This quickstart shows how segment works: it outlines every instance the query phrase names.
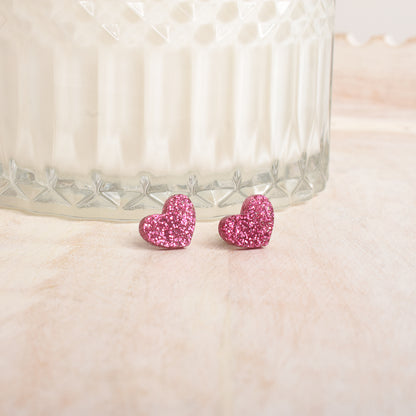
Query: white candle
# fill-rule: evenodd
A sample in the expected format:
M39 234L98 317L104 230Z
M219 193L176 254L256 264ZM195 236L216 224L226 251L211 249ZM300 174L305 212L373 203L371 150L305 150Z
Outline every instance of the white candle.
M53 168L64 178L87 178L94 171L122 182L148 173L155 177L165 177L167 186L185 183L190 174L196 174L201 183L232 177L236 169L246 180L258 173L272 172L272 166L279 166L278 179L289 195L300 186L311 159L323 175L305 178L306 186L322 188L325 182L328 145L333 1L308 2L292 1L165 1L150 0L141 2L103 0L36 2L22 0L0 8L6 21L0 29L0 87L0 144L3 175L7 177L7 167L12 159L21 168L31 170L39 181L46 169Z

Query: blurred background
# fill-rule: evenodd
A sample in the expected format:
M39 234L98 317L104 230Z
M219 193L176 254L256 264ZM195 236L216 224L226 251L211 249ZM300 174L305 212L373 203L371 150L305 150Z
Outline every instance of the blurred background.
M337 33L348 33L350 40L359 44L366 42L372 37L376 35L385 36L388 42L394 44L401 43L410 38L416 36L416 1L410 0L337 0L337 18L336 27Z
M337 0L336 31L333 88L333 130L362 130L399 131L415 132L414 122L416 118L416 78L415 74L416 62L416 2L412 0Z

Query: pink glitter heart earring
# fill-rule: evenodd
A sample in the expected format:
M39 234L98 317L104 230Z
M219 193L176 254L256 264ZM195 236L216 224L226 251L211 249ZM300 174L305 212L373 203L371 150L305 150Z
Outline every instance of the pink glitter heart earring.
M139 226L139 231L143 239L149 243L155 246L168 249L175 249L184 248L190 245L195 227L196 218L194 206L191 201L186 195L178 194L170 197L165 203L163 209L162 214L151 215L142 219Z
M219 224L218 230L221 237L224 241L237 247L250 249L253 248L259 248L267 246L271 237L274 225L274 212L273 207L268 198L262 195L255 195L247 198L244 202L241 209L240 215L229 216L222 219Z

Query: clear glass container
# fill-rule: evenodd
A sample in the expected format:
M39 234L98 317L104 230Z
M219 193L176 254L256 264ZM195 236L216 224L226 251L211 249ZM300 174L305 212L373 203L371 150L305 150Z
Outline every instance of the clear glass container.
M190 195L200 220L228 214L249 195L260 193L267 195L277 209L307 200L324 188L328 175L334 0L240 0L228 1L200 0L190 1L168 0L127 1L121 0L2 0L0 6L0 205L38 213L113 220L135 220L160 208L171 194L184 193Z

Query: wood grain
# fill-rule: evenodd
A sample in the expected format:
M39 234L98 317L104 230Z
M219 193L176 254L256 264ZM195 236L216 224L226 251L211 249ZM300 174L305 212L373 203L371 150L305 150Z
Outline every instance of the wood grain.
M381 37L375 37L363 46L351 46L344 36L338 35L335 42L333 96L333 114L352 115L359 118L373 116L380 118L404 118L416 120L416 38L396 47L388 46Z
M414 110L410 91L388 95L400 109L390 113L383 94L392 87L371 84L371 70L362 71L360 81L350 77L336 62L331 177L327 191L306 204L279 213L275 232L268 249L244 252L229 248L216 236L217 223L198 223L192 246L186 250L166 252L150 248L139 240L136 225L73 221L32 216L5 210L0 211L0 415L321 415L416 415L416 187L416 119L406 117ZM364 59L363 50L342 46L348 55L356 53ZM372 91L383 91L377 94L363 93L358 85L366 85ZM354 110L354 99L359 107L368 112Z

